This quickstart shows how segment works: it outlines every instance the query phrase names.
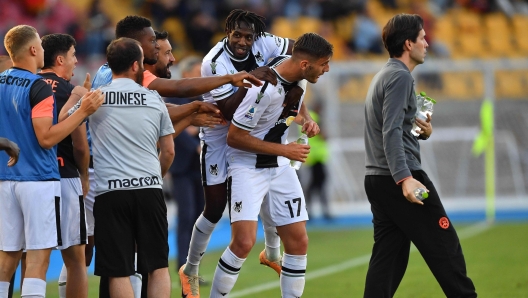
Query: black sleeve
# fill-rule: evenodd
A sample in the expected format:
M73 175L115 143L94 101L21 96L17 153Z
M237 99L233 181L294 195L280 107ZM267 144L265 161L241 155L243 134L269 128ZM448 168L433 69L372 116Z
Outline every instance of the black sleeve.
M44 80L40 79L40 80L35 81L30 90L30 100L31 108L33 108L37 105L42 101L53 95L53 92L51 86L47 84Z

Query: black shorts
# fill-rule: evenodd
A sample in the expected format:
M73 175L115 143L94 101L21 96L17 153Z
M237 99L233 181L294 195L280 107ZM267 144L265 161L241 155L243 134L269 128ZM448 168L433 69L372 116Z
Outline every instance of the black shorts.
M155 188L146 188L144 189L111 191L95 197L94 211L95 225L95 275L111 277L123 277L133 275L136 271L134 267L134 258L136 243L139 263L138 272L151 272L157 269L168 267L168 233L167 210L161 189Z

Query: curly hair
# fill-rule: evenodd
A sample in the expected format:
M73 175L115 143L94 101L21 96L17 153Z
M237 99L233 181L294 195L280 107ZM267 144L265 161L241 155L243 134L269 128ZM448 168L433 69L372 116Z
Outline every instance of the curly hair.
M149 19L139 16L132 15L134 16L128 16L118 22L116 26L115 34L117 39L123 37L131 38L136 40L141 33L144 28L152 27L151 21Z
M75 46L76 42L74 38L70 35L66 34L50 34L42 37L42 46L44 50L44 69L53 67L55 64L57 56L61 55L65 55L70 50L71 46Z
M264 22L265 18L252 12L240 9L235 9L231 11L226 20L225 27L226 32L228 33L234 30L239 26L240 26L240 22L244 22L250 25L254 25L255 35L255 41L260 37L265 35L266 26Z

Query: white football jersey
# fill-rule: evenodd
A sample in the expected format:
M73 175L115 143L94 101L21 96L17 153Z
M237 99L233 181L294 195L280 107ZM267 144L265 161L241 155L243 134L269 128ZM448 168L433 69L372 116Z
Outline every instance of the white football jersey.
M285 117L281 116L284 108L283 104L286 92L292 87L297 85L297 82L287 82L277 71L278 84L274 86L266 81L263 86L249 88L246 95L233 116L232 124L241 129L250 131L250 135L259 139L276 143L287 144L288 129L298 112L291 112ZM257 168L267 168L283 166L289 163L289 159L282 156L276 156L252 153L228 147L227 154L227 161L230 168L242 167ZM277 65L290 57L278 57L272 63L272 70ZM296 110L301 106L304 96L303 94L298 104Z
M286 54L290 40L286 38L279 37L265 32L265 36L260 37L254 41L251 51L247 57L243 59L237 59L228 48L227 43L227 38L225 38L212 48L208 54L204 58L202 63L201 72L201 77L219 76L229 74L233 74L242 70L251 71L258 67L266 65L269 60L278 56ZM224 99L235 93L239 89L229 84L225 84L203 95L204 101L214 103L215 101ZM207 135L216 136L220 134L226 134L228 130L229 125L219 126L213 128L206 128L202 129ZM249 69L238 69L236 63L251 62L245 65ZM248 61L248 59L254 60L254 62Z

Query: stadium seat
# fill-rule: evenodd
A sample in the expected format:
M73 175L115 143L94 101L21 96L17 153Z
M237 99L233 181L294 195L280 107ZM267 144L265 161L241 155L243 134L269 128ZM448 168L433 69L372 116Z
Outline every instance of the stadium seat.
M496 99L524 99L528 93L528 71L497 71L495 74Z
M292 23L288 18L282 17L277 17L273 22L270 30L272 34L287 38L295 39L297 37Z
M460 100L472 100L482 98L484 95L484 87L482 74L476 72L470 73L460 73L442 73L443 87L443 96L449 99Z

